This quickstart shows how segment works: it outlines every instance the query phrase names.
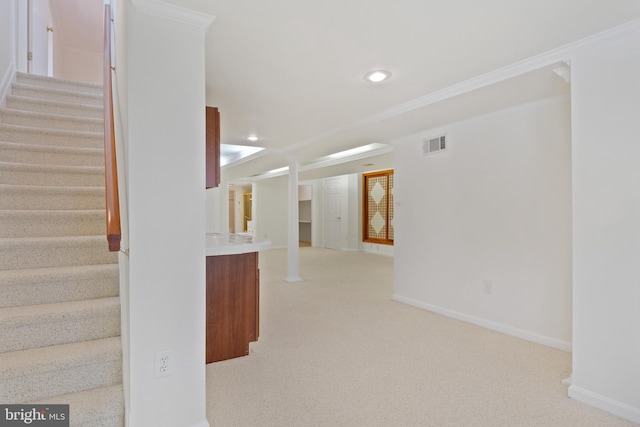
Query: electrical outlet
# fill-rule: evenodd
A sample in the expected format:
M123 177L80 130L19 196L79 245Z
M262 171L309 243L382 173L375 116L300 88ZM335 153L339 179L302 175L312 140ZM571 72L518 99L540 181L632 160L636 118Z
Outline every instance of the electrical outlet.
M156 352L154 356L154 378L159 378L166 377L172 375L172 361L171 351L164 351Z
M492 281L488 280L484 280L484 293L487 294L492 294L492 285L493 287Z

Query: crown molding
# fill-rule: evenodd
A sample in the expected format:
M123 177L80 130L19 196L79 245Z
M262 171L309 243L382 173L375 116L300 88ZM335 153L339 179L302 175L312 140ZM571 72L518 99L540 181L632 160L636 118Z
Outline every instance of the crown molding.
M362 119L313 137L296 142L283 149L283 151L290 151L348 132L392 118L484 87L548 66L559 63L570 63L573 55L576 51L589 47L595 44L612 40L626 36L629 32L640 30L640 18L627 23L562 46L475 77L436 91L426 95L390 108Z
M201 28L206 32L216 17L209 15L189 9L181 7L171 4L156 0L131 0L133 7L139 12L172 20Z

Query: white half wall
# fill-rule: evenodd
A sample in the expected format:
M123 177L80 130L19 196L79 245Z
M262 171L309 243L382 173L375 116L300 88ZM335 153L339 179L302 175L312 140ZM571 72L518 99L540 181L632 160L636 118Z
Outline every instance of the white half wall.
M129 404L126 409L127 425L131 427L206 426L205 341L205 73L204 49L205 31L213 18L155 1L126 1L126 32L126 40L119 39L126 47L126 60L119 63L119 67L126 67L126 83L120 90L126 91L119 100L127 105L121 112L127 115L125 120L129 222L129 356ZM171 376L158 378L154 374L154 357L160 351L170 351Z
M640 423L640 78L640 30L636 29L615 40L609 40L576 53L572 60L573 188L573 284L574 331L573 374L569 395L576 399Z
M16 0L5 0L0 3L0 107L4 105L6 95L9 93L16 69L16 21L17 17L16 4Z
M417 134L398 141L395 153L395 299L407 303L534 341L567 350L571 349L571 160L570 103L568 97L523 105ZM447 134L448 147L445 151L422 156L422 139Z

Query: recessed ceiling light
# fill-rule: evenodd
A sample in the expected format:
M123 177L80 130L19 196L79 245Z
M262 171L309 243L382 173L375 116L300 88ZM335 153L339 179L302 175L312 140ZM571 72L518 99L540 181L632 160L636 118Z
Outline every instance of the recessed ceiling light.
M369 82L376 83L381 82L390 78L391 76L391 72L387 70L374 70L369 72L364 75L364 79Z
M257 141L258 139L258 137L256 136L250 136L246 138L247 140L252 141Z

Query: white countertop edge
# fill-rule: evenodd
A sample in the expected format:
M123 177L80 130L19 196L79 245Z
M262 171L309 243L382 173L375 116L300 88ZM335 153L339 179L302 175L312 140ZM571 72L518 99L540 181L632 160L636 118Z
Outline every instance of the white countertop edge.
M205 252L206 256L210 256L229 255L249 253L264 250L271 248L271 240L259 240L249 243L244 243L213 245L207 245Z

